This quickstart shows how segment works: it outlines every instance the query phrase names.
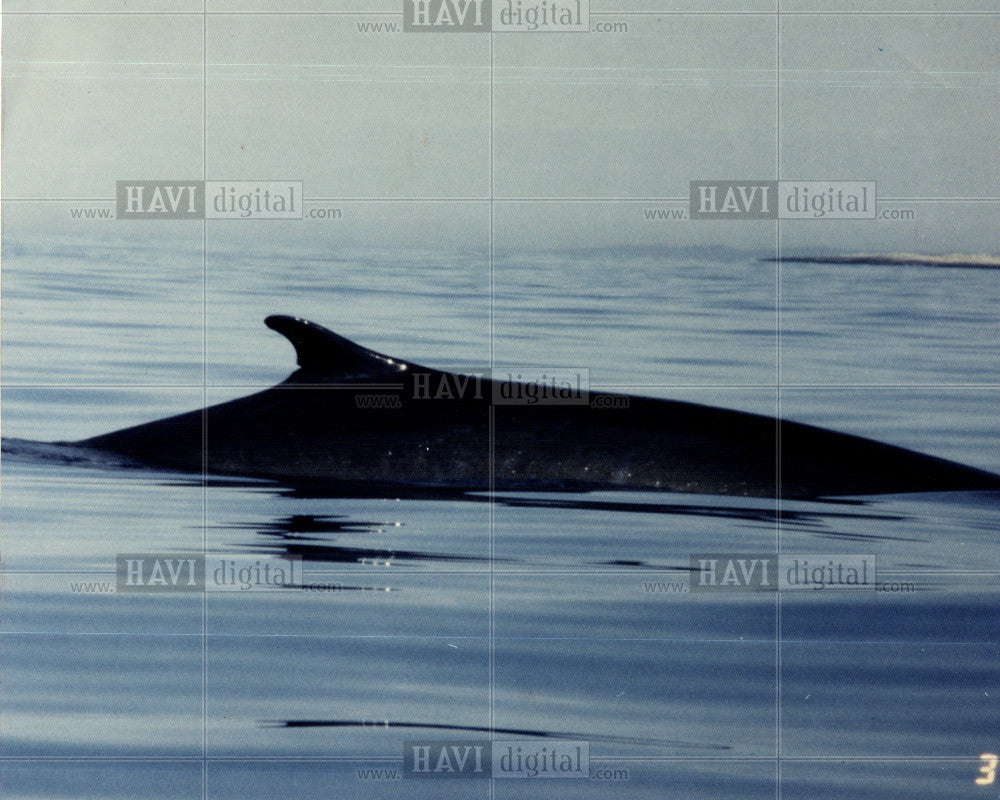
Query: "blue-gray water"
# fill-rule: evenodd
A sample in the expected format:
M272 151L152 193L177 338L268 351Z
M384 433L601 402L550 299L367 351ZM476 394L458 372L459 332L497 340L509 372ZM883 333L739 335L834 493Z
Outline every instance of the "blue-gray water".
M492 277L485 254L312 249L248 253L210 243L204 265L199 248L27 238L4 242L3 423L2 793L5 798L358 797L771 798L800 798L996 798L997 786L976 786L981 754L1000 749L1000 662L996 493L895 496L850 503L782 503L756 499L625 493L481 495L460 499L344 499L297 496L268 484L119 468L110 462L65 463L57 453L20 440L72 440L242 395L283 379L295 366L292 349L261 322L275 311L307 317L373 349L445 369L485 363L587 367L592 386L787 416L1000 471L996 342L1000 281L994 271L901 266L782 264L742 256L661 251L499 254ZM489 738L462 727L537 731L590 741L592 780L378 780L364 769L401 769L403 740ZM306 580L339 586L335 591L156 595L103 592L119 552L203 552L303 555ZM695 594L686 591L690 553L775 552L876 554L880 579L913 591ZM287 727L279 723L310 720L345 724Z

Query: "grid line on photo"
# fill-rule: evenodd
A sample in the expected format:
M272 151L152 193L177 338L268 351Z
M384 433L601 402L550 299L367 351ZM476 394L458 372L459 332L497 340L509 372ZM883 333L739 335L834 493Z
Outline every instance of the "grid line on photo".
M488 505L488 546L489 568L488 597L488 629L489 633L488 654L488 724L491 739L496 725L496 700L495 696L496 674L496 576L495 565L496 505L493 499L495 492L495 440L496 426L495 409L491 406L488 411L488 488L491 496ZM488 361L491 372L495 368L496 280L495 262L496 258L495 238L496 218L495 200L495 134L496 130L494 64L495 60L494 37L489 33L489 87L488 186L490 201L489 208L488 255L489 277L489 301L488 305L489 323ZM491 800L495 792L494 780L490 780L488 789Z
M774 235L775 277L775 417L778 421L775 427L776 510L775 531L775 551L780 558L782 542L782 514L784 509L781 493L783 474L782 449L782 254L781 219L775 219ZM775 684L775 771L776 797L780 800L782 792L782 670L781 666L782 650L782 602L781 593L776 593L774 598L775 610L775 663L774 668ZM776 0L775 31L775 180L781 180L781 153L782 53L781 0Z
M493 567L495 574L511 576L538 575L621 576L639 577L645 574L649 577L660 576L672 572L688 573L687 568L663 568L656 570L637 568L633 570L596 565L592 568L547 567ZM983 576L1000 575L1000 569L920 568L901 569L879 569L880 574L907 576ZM10 575L103 575L114 577L114 571L107 569L41 569L23 568L19 569L5 569L4 573ZM422 569L393 566L393 575L423 575L428 574L482 576L489 568L479 569L457 567L448 570L431 568ZM377 576L384 575L384 570L359 564L350 574ZM309 571L312 577L340 575L340 571Z
M208 354L208 222L204 218L201 222L202 232L202 405L201 423L202 443L202 558L208 559L208 504L209 479L208 468ZM209 797L208 750L208 595L204 592L201 599L201 709L202 713L201 742L202 759L201 770L201 783L203 800ZM202 106L203 110L202 131L202 181L208 180L208 16L202 15ZM208 0L203 0L203 11L207 10Z
M669 203L688 204L691 197L665 196L631 197L611 196L540 196L536 195L495 197L487 196L356 196L336 196L302 197L303 203L363 203L382 204L405 203L474 203L493 204L514 203L519 204L542 203L589 203L610 204ZM973 197L957 196L944 197L926 196L888 196L876 198L879 202L952 203L1000 203L1000 196L977 196ZM3 203L40 203L44 202L59 203L80 202L113 204L117 201L112 197L75 198L71 197L3 197Z
M3 761L22 762L76 762L148 762L152 763L171 762L199 763L203 761L211 763L301 762L316 763L401 762L402 758L381 756L269 756L265 755L239 756L232 755L199 757L185 756L34 756L5 756ZM791 763L916 763L969 764L979 761L977 757L946 756L843 756L834 754L823 756L786 756L781 760ZM751 756L625 756L591 757L590 761L609 762L626 761L638 763L646 762L745 763L776 763L777 759L772 756Z
M922 16L945 17L949 16L996 17L996 11L978 10L922 10L904 9L889 11L866 10L812 11L747 11L736 10L720 11L692 10L637 11L590 11L590 17L690 17L704 16L711 17L774 17L779 14L786 17L795 17L910 16ZM69 11L8 11L4 14L9 17L26 16L111 16L119 17L152 16L224 17L229 16L330 17L401 16L398 11L263 11L257 10L221 11Z
M883 383L877 382L855 383L834 382L826 383L804 383L782 382L783 389L825 389L835 390L858 389L919 389L994 390L1000 388L1000 383ZM659 390L760 389L775 389L774 383L754 383L591 383L591 390L596 392L611 391ZM202 389L204 384L172 383L143 384L139 383L105 384L78 383L74 384L5 382L6 388L59 390L64 389L117 389L124 388L147 389ZM208 383L206 387L215 390L259 391L262 384ZM351 390L368 387L352 385ZM338 387L328 386L331 391L337 391ZM385 388L383 384L372 388Z
M550 636L532 637L502 636L497 638L506 642L525 641L591 642L612 643L715 644L772 644L771 638L755 640L744 637L722 638L618 637L554 637ZM387 634L376 635L346 634L342 635L326 634L309 634L310 639L329 641L366 641L383 639L445 642L458 640L475 641L490 637L483 637L442 635L438 636ZM956 647L982 647L984 642L975 640L942 642L923 639L887 639L883 640L845 640L836 642L837 646L850 646L867 647L872 645L923 646L929 644L943 644ZM181 638L201 637L202 633L147 633L89 632L57 632L60 637L109 637L146 639ZM302 638L302 634L293 633L281 634L227 634L213 633L211 637L221 639L291 639ZM830 645L829 639L785 638L783 644L807 644ZM53 634L49 630L27 630L9 634L24 637ZM771 760L775 756L765 756Z

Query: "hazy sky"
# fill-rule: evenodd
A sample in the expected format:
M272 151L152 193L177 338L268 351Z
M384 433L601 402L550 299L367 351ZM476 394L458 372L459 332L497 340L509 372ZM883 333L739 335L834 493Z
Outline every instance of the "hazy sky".
M118 179L303 180L306 197L342 211L337 222L208 223L220 246L252 246L257 239L446 248L487 247L492 229L496 246L515 249L708 245L766 252L774 248L776 223L646 220L649 208L686 208L689 181L706 179L875 180L882 209L911 209L910 220L782 221L785 248L996 252L1000 201L1000 79L996 14L858 14L858 9L899 9L900 4L783 2L780 23L774 14L614 14L626 6L594 3L592 22L627 22L625 32L460 34L362 32L358 23L401 22L401 2L209 2L209 10L387 11L379 15L17 14L20 10L114 10L116 4L17 0L5 3L3 197L6 237L38 233L189 237L168 225L141 229L141 222L72 220L68 211L83 199L112 202ZM201 11L201 2L152 2L118 4L132 11ZM994 10L994 3L922 3L907 9ZM706 11L706 4L646 3L628 9ZM770 12L773 4L731 2L711 9ZM818 9L843 15L790 13Z

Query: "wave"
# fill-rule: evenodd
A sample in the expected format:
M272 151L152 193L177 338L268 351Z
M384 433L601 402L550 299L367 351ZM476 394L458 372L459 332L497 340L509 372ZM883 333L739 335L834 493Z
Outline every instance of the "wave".
M414 729L441 730L511 736L561 739L566 740L584 740L592 742L665 746L724 751L732 749L729 745L643 737L609 736L575 731L555 731L527 728L479 726L435 722L352 719L286 719L282 720L265 720L260 723L262 727L289 728L339 728Z
M895 252L883 254L864 253L821 255L808 255L769 257L764 260L771 262L778 261L800 263L850 264L881 266L925 266L945 268L986 269L1000 269L1000 256L985 254L927 254Z

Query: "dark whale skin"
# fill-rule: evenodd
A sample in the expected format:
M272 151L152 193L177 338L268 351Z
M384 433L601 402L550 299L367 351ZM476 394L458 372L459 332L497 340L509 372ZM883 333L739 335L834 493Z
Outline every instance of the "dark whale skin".
M911 492L1000 489L1000 475L899 447L795 422L687 402L604 394L602 403L511 405L493 403L495 383L483 378L464 383L464 390L435 397L414 390L415 384L461 386L455 375L375 353L306 320L274 315L265 321L295 344L301 367L281 384L243 398L94 437L74 444L115 452L152 465L189 471L276 479L280 481L373 482L472 490L623 489L798 499ZM358 396L394 398L382 406L359 406Z

